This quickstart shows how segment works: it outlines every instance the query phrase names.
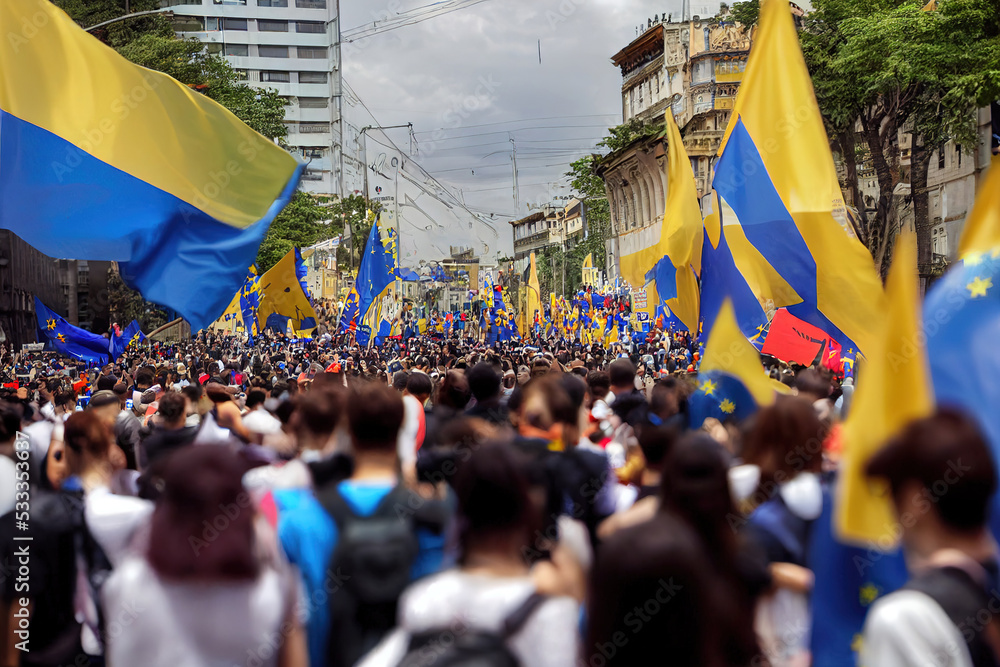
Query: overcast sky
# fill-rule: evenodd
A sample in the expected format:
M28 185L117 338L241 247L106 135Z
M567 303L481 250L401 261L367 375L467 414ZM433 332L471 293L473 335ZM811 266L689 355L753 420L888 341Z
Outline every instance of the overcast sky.
M457 194L460 189L467 205L477 212L519 217L528 213L528 204L541 204L570 192L564 175L570 162L592 151L595 143L605 135L607 128L621 123L620 73L609 58L636 37L636 27L659 13L680 14L681 0L486 0L471 7L346 45L343 51L345 80L382 126L413 123L418 150L414 160ZM406 11L429 4L430 0L341 0L344 31L381 19L387 11ZM520 207L515 210L512 188L511 137L516 141ZM718 0L691 0L693 14L713 15L718 8ZM410 149L407 130L389 130L389 136L405 151ZM347 106L346 121L357 126L368 122Z

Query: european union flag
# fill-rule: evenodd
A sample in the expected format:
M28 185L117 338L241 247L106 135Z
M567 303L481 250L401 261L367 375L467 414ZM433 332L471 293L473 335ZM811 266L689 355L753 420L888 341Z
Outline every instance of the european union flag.
M356 329L359 312L359 296L356 288L352 288L345 301L341 314L338 326L338 332L343 332Z
M35 296L35 308L40 337L44 339L48 347L62 354L93 363L107 363L108 357L109 341L103 337L72 325L63 318L47 307Z
M773 403L776 387L765 375L757 350L749 343L737 324L734 309L731 302L727 300L723 304L712 330L706 347L707 351L699 369L697 390L689 399L691 428L700 428L706 418L712 417L722 421L733 419L740 421L753 414L760 407Z
M248 336L248 341L252 346L254 336L259 333L258 316L258 311L260 304L260 279L257 273L256 266L250 266L248 274L240 291L240 307L243 320Z

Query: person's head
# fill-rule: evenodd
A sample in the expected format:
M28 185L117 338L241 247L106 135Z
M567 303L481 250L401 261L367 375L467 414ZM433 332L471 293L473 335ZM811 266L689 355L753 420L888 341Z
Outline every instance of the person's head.
M426 402L430 397L433 390L433 385L430 377L423 373L412 373L407 381L405 392L415 398L422 404Z
M480 404L496 398L501 394L501 379L492 365L486 362L479 362L468 371L468 382L472 394Z
M459 411L465 410L471 398L471 392L468 380L464 372L459 370L451 370L445 374L437 390L434 406L444 406Z
M60 388L55 393L52 400L54 408L57 414L72 413L75 409L77 400L77 396L76 392L69 388Z
M191 383L181 389L181 393L188 398L188 414L194 414L198 412L203 394L203 390L201 386L195 383Z
M616 394L630 392L635 390L635 384L636 367L629 359L624 357L615 360L609 365L608 370L611 391Z
M404 391L406 388L410 374L406 371L401 370L394 373L392 380L392 385L394 389L400 392Z
M564 425L577 423L578 407L558 376L551 374L532 379L524 388L518 407L518 428L523 436L539 438L565 444L577 444L574 442L566 443L564 439Z
M153 385L153 372L145 368L144 368L137 371L135 378L135 386L138 391L142 392L149 388Z
M107 428L113 428L116 420L121 411L121 404L117 395L113 391L103 390L93 394L88 404L87 411L91 412L98 416Z
M164 394L158 403L158 413L163 427L167 429L174 430L179 429L184 427L188 411L188 399L183 393L170 391Z
M300 449L324 450L330 442L339 423L343 409L343 397L340 391L334 391L329 388L300 394L295 403L295 409L292 415L291 422Z
M39 384L39 392L41 397L44 402L54 402L54 395L57 393L61 386L61 381L57 378L50 378Z
M594 370L588 373L586 380L591 393L595 400L607 398L606 397L610 389L610 378L607 372Z
M677 380L670 377L667 381L659 382L655 384L652 390L650 400L650 412L662 421L666 420L680 411L680 392Z
M822 468L822 446L827 434L827 429L818 418L812 405L809 401L797 396L779 395L773 405L763 408L756 414L752 426L743 443L742 459L745 463L757 465L760 469L760 482L762 488L789 481L802 472L820 472Z
M808 368L799 372L795 378L794 385L799 396L807 398L812 401L829 398L831 387L829 380L823 376L820 372L812 368Z
M66 464L69 474L79 475L103 466L110 469L110 449L112 442L112 432L96 413L87 411L73 413L65 422L64 440Z
M525 462L518 450L505 443L486 443L476 449L459 465L453 484L458 501L461 530L459 537L461 549L460 559L464 564L474 557L492 554L496 556L520 556L524 546L531 543L531 536L540 523L540 507L533 503L529 494L529 480Z
M949 540L981 534L987 522L990 501L997 488L997 472L989 447L977 425L961 412L950 408L939 408L933 415L912 422L893 440L879 451L868 461L865 470L866 476L881 480L887 484L903 529L903 543L908 550L920 556L929 556L928 552L947 547Z
M96 391L112 391L117 382L116 377L109 375L102 375L97 378L96 387Z
M247 467L227 447L207 445L181 448L167 459L161 476L163 488L152 517L147 559L159 576L167 580L207 583L218 581L242 581L254 579L260 570L255 550L254 508L252 500L243 487L241 479ZM211 540L204 539L205 526L217 520L224 510L228 525Z
M247 393L245 405L248 411L255 410L262 407L267 398L266 392L262 389L256 388L252 388Z
M127 386L124 382L118 382L113 388L113 392L117 397L122 408L124 408L127 401L131 396Z
M387 457L396 455L397 439L404 418L403 400L399 393L384 385L377 383L360 381L353 386L347 405L347 420L356 457L369 454L381 455Z
M636 432L637 439L644 458L646 468L655 473L661 473L664 462L673 449L678 437L677 431L669 427L646 424Z
M542 358L538 358L533 360L529 374L530 379L538 378L548 374L551 369L551 363L548 359Z

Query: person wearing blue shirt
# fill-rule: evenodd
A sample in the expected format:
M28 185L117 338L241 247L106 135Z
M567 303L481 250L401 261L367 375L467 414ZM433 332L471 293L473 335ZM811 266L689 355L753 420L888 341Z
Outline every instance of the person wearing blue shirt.
M291 489L275 491L274 498L279 510L278 536L289 560L299 568L303 581L310 664L314 667L331 664L329 653L334 620L331 613L331 597L338 594L350 576L332 565L341 529L319 500L332 493L337 494L357 517L371 517L390 493L396 493L400 483L396 450L397 435L402 423L404 411L401 396L389 387L373 383L354 388L348 401L346 414L354 452L355 465L352 477L324 488L318 488L315 495L308 489ZM443 560L444 542L443 519L438 525L420 524L415 529L418 551L410 569L411 580L440 571ZM346 657L343 662L350 665L361 655ZM393 609L387 628L393 627L396 615Z

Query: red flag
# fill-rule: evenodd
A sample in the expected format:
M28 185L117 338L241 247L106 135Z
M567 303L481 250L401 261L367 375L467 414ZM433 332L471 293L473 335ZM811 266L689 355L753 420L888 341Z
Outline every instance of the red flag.
M842 346L835 340L831 338L828 340L823 362L823 367L827 368L839 374L843 372L842 351Z
M783 361L797 363L808 366L814 362L821 351L824 353L823 361L830 336L820 329L792 315L785 309L779 309L772 320L762 349L763 353L773 356Z

